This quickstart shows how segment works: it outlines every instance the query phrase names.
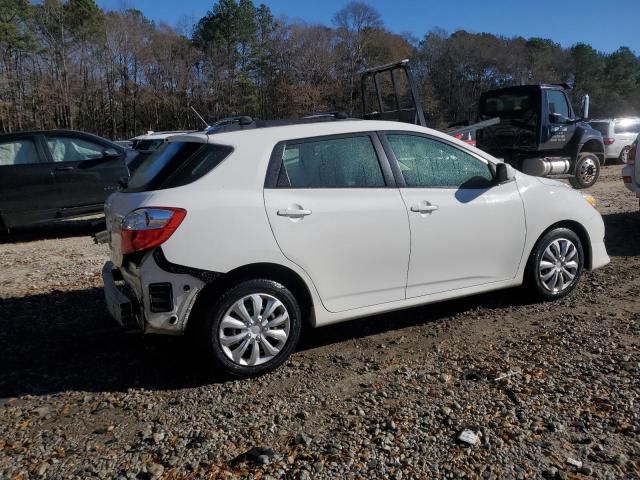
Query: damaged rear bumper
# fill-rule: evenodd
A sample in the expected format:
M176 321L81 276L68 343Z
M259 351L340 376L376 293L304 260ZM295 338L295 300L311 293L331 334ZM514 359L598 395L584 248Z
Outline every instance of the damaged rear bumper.
M139 326L138 318L139 316L139 305L135 296L126 293L127 287L118 269L114 267L113 263L109 261L103 267L102 274L104 285L104 291L107 307L110 314L121 326L127 328Z
M102 271L105 298L110 315L124 328L138 328L147 333L157 333L178 335L184 333L191 312L198 294L206 284L203 280L187 273L176 273L165 270L157 262L158 255L148 253L138 265L130 264L125 267L117 267L110 261L105 264Z

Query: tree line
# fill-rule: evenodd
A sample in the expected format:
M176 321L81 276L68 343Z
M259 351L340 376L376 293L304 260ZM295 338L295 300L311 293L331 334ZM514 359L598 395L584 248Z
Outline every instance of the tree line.
M26 0L0 0L0 131L9 132L31 129L70 128L92 132L111 138L128 138L148 130L200 128L203 124L192 114L192 106L210 121L238 113L259 118L283 118L325 111L344 111L357 115L361 106L359 74L364 68L411 57L429 125L438 126L475 117L477 97L485 90L508 85L543 82L572 84L574 101L578 105L584 92L591 94L591 116L606 117L640 113L640 59L626 46L608 55L582 42L567 49L550 39L513 37L458 31L450 33L435 28L421 39L388 31L379 12L364 3L352 2L336 13L330 26L275 17L265 4L255 5L252 0L218 0L207 14L194 24L179 28L154 23L137 10L104 11L92 0L45 0L35 5Z

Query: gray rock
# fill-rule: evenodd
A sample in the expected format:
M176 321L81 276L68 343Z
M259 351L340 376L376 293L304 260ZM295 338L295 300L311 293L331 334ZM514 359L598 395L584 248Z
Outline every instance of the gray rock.
M578 470L579 472L580 473L584 475L589 476L593 475L593 468L589 466L583 466Z
M628 461L628 457L624 454L623 453L619 453L615 455L613 459L616 464L620 466L622 466L626 465Z
M571 465L579 469L581 468L583 464L582 461L575 459L571 457L567 457L566 462L569 465Z
M301 445L308 446L311 444L312 440L309 436L303 433L299 433L294 436L293 441L294 445Z
M160 477L164 472L164 466L158 463L152 463L148 465L147 466L147 472L154 477Z

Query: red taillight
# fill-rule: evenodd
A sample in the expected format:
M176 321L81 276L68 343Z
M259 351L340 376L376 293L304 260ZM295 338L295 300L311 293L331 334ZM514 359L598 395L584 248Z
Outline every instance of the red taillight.
M128 254L144 250L158 246L165 242L175 231L184 219L187 213L185 209L168 207L145 207L133 211L123 218L121 229L121 244L122 254Z
M604 138L603 140L605 145L610 145L614 143L615 142L615 138Z
M623 182L626 184L631 184L632 182L632 177L630 176L623 176Z
M634 165L635 163L637 148L637 141L632 144L632 145L628 153L627 160L627 164L630 165Z

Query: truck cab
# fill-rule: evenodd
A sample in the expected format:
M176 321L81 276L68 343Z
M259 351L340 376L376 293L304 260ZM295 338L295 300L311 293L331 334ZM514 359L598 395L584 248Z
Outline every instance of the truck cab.
M564 84L545 84L509 87L486 92L481 95L479 105L479 120L500 117L500 123L477 131L477 146L529 175L567 178L575 188L586 188L592 186L598 179L601 164L605 162L603 135L574 113L567 92L570 88ZM588 116L588 100L584 107L582 117Z

